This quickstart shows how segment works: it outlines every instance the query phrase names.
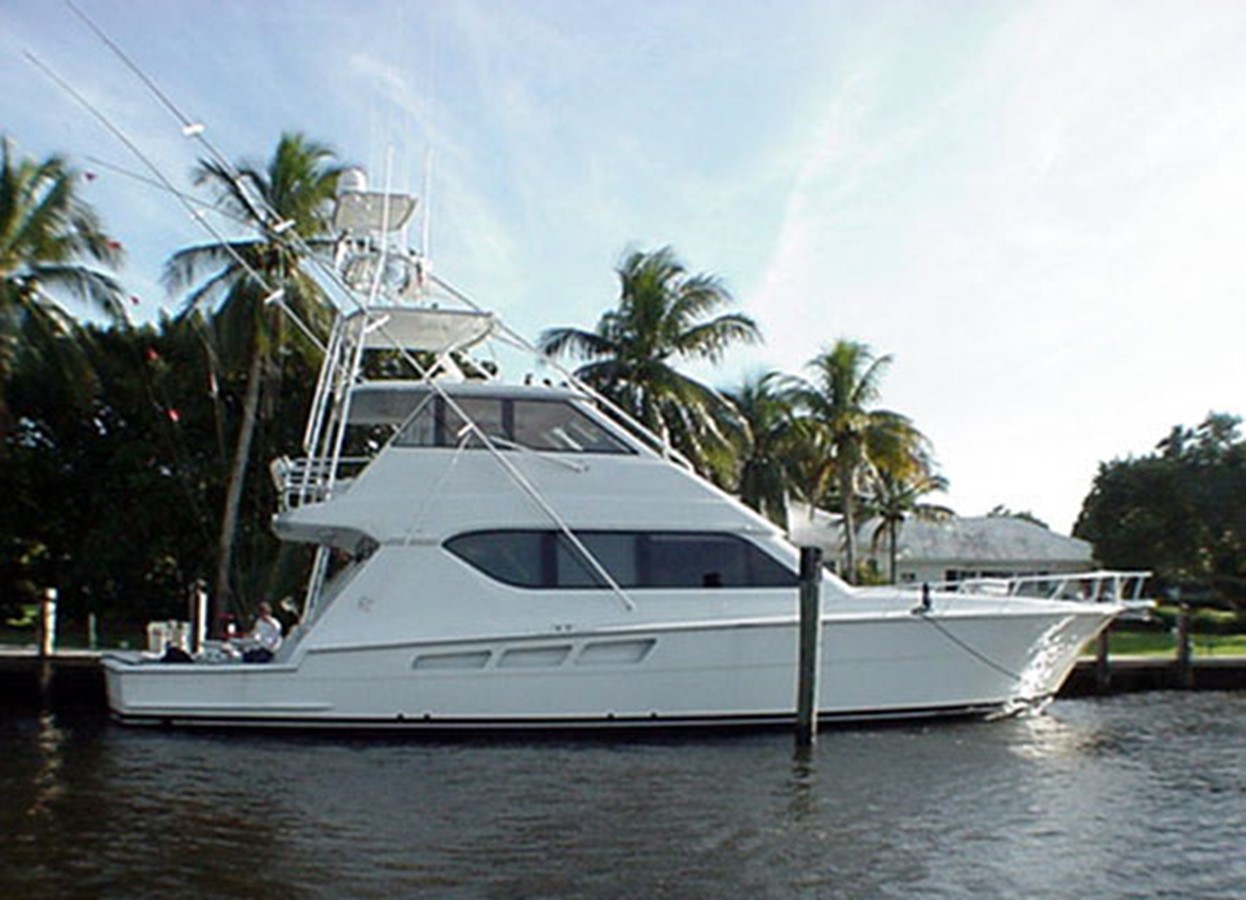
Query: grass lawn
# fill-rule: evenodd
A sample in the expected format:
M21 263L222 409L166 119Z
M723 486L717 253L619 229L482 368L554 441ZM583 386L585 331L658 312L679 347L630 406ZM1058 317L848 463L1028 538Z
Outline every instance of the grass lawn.
M1126 655L1160 655L1175 656L1176 648L1174 636L1167 631L1113 631L1110 636L1109 650L1111 656ZM1246 656L1246 634L1202 634L1196 633L1191 636L1192 651L1194 656ZM1093 654L1095 649L1092 643L1086 652Z

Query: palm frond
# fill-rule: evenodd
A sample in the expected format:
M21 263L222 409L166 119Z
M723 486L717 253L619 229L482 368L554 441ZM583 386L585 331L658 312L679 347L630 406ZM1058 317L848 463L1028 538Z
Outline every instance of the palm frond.
M553 357L565 355L573 358L586 359L593 359L609 355L615 349L615 345L607 338L599 334L578 329L566 327L546 329L539 337L537 343L538 349L547 356Z

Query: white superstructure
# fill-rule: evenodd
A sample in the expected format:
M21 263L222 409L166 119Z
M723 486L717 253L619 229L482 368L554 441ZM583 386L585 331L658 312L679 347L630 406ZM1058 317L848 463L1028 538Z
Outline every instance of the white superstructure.
M797 552L770 523L702 479L638 425L562 372L550 383L504 383L482 353L491 343L524 344L495 319L428 274L422 257L388 249L384 237L409 216L415 202L356 190L342 197L337 220L345 236L336 259L346 297L365 298L342 312L332 333L299 459L279 459L271 467L283 500L273 526L281 538L318 547L301 618L271 663L245 663L210 652L189 663L168 663L120 653L105 659L110 708L121 721L240 726L462 728L745 724L790 721L795 711L798 595ZM1114 597L1093 602L985 594L853 589L828 573L823 575L820 713L825 719L1006 712L1043 703L1059 688L1082 646L1126 607Z

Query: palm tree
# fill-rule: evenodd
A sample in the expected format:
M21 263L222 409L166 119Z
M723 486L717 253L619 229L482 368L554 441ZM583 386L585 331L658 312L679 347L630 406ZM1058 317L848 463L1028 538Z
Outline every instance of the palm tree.
M796 455L797 430L786 375L772 371L756 377L746 379L738 389L726 393L747 427L747 440L741 449L736 491L742 502L766 516L782 528L788 525L789 464Z
M114 269L122 260L121 244L106 234L99 216L77 193L79 175L58 155L39 161L14 159L11 142L5 137L0 152L0 389L6 384L13 367L21 354L40 355L49 370L81 385L90 372L76 339L76 323L61 304L61 299L75 300L115 321L124 321L123 289L112 277L81 263L84 258ZM7 404L0 394L0 435L7 417Z
M878 522L871 538L875 552L884 539L887 541L890 583L897 583L897 545L900 526L907 520L940 521L950 518L955 514L950 508L936 504L923 503L922 498L929 494L946 490L946 479L921 467L916 468L908 467L896 470L884 467L877 469L869 479L865 504L866 514Z
M855 578L857 561L856 532L858 526L857 505L870 470L885 464L897 469L907 465L917 466L925 454L925 439L907 417L895 412L870 408L880 395L880 382L892 360L889 355L876 358L867 344L841 339L807 364L814 374L813 380L803 381L793 390L808 428L818 436L813 441L827 450L826 464L819 469L819 477L832 484L819 485L816 492L806 487L806 494L820 500L827 486L834 490L843 521L845 554L844 571L849 580Z
M710 316L733 300L720 279L706 274L690 275L669 246L653 252L632 251L616 268L620 283L619 305L602 316L593 332L569 327L550 328L540 336L539 347L549 356L564 354L589 361L574 373L689 459L698 470L722 480L732 465L731 437L742 425L732 406L718 392L674 369L677 361L719 361L732 344L760 342L760 332L752 319L736 312Z
M230 467L219 536L215 593L218 615L231 605L233 556L243 489L262 400L271 405L279 393L279 352L310 356L318 352L313 342L291 324L283 307L316 332L325 333L332 308L304 266L308 242L328 234L330 208L343 167L335 163L332 149L298 134L286 132L263 168L245 163L235 169L214 161L201 161L195 172L195 183L213 189L222 208L258 230L259 236L189 247L175 253L166 264L165 283L172 290L193 286L185 301L183 316L204 317L210 339L210 351L227 370L245 369L245 388ZM282 303L268 302L279 290Z

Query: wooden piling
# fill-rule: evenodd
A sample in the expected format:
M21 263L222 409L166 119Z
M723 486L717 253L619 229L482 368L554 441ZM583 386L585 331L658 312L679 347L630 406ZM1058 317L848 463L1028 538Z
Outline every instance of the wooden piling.
M1099 690L1103 691L1110 685L1111 679L1110 656L1110 626L1099 633L1096 642L1095 673L1095 681Z
M820 593L822 561L821 549L814 547L802 547L800 551L800 607L796 739L797 747L811 747L815 740L817 727L819 653L821 627L820 618Z
M1187 689L1193 687L1193 679L1192 654L1190 630L1190 607L1188 603L1182 603L1178 614L1175 639L1176 643L1175 674L1177 687Z
M197 655L204 651L207 634L208 609L209 603L206 584L202 579L198 579L192 585L190 591L190 611L193 627L190 653Z
M50 657L55 653L56 635L56 619L58 592L56 588L50 587L44 590L40 597L39 636L39 652L41 657L46 658Z

